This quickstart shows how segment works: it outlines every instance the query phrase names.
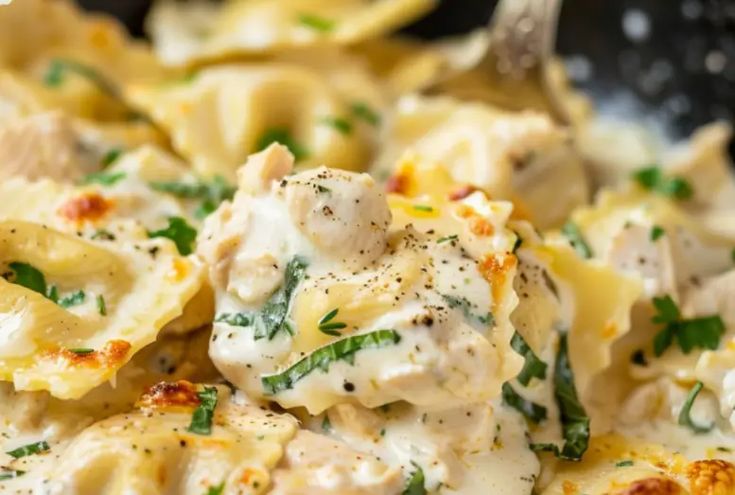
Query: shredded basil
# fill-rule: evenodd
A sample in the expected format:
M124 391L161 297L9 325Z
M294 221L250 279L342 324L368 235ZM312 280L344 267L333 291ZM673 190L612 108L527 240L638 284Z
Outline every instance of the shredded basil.
M218 400L216 387L206 387L203 391L196 393L201 402L194 411L190 424L187 430L194 433L202 435L207 435L211 434L211 429L214 412Z
M593 256L592 250L584 238L581 231L577 225L571 221L567 221L561 229L561 232L569 241L572 246L582 258L588 259Z
M349 121L344 118L340 117L336 117L326 116L319 120L320 123L331 127L339 132L344 135L349 135L352 131L352 125Z
M187 223L185 219L177 216L168 217L168 227L155 231L148 231L149 238L164 237L169 239L174 242L179 253L185 256L191 254L193 250L192 246L196 239L197 231Z
M82 184L88 185L89 184L99 184L105 186L111 186L118 182L126 177L126 173L122 172L116 172L112 173L104 172L96 172L86 175L82 180Z
M650 235L650 240L655 242L657 240L665 234L665 230L661 227L657 225L655 225L651 228Z
M463 312L466 319L477 322L482 325L494 325L494 318L491 311L484 315L474 313L472 310L472 303L464 297L453 296L451 295L442 294L441 296L451 309L458 308Z
M79 290L69 295L60 298L58 304L62 307L66 308L77 305L82 304L85 300L86 296L84 290Z
M519 354L525 358L524 366L516 378L522 385L527 386L532 378L544 379L546 376L547 364L537 357L533 351L522 336L516 331L513 336L511 342L511 347Z
M18 262L13 262L9 264L9 268L13 271L15 276L13 281L11 282L41 294L47 297L47 287L45 278L43 273L28 263Z
M368 333L347 337L320 348L311 353L280 373L262 376L261 381L266 395L273 395L279 392L293 388L294 384L317 369L327 372L331 363L342 360L352 364L356 353L362 350L383 348L400 342L400 335L393 329L383 329Z
M719 315L714 315L689 319L682 319L679 309L669 294L662 297L653 297L653 304L658 313L652 318L652 322L665 325L663 329L655 335L653 345L655 357L661 356L670 346L675 339L683 353L687 354L696 348L715 350L719 347L721 337L725 331L725 326Z
M336 25L334 21L314 14L303 13L298 16L298 22L304 26L323 33L327 33L332 31Z
M28 444L6 452L7 454L16 459L21 458L26 456L38 454L49 450L50 448L46 441L40 441L34 443Z
M287 147L294 157L297 162L302 160L308 158L309 154L308 150L294 139L290 131L286 128L277 128L271 128L265 131L263 135L258 140L255 147L257 152L265 149L271 144L277 142Z
M689 427L695 434L703 434L710 431L714 428L714 424L703 426L698 425L691 419L691 409L695 400L703 387L703 383L701 381L697 381L693 387L689 392L678 416L678 425Z
M554 395L559 408L564 444L560 450L557 445L548 443L536 444L531 444L531 448L536 451L548 451L552 452L561 459L573 461L579 461L588 447L590 432L590 420L577 396L572 369L569 362L567 342L567 335L562 333L554 370Z
M381 121L380 115L365 102L354 102L351 106L351 110L354 116L355 116L374 126L378 126Z
M231 186L222 176L216 176L210 181L200 180L196 182L184 182L174 181L152 182L148 184L154 190L171 194L181 198L194 199L199 199L202 201L195 213L196 218L203 218L211 213L225 200L232 199L237 188Z
M422 468L416 464L412 462L415 469L411 474L401 495L425 495L428 493L425 487L425 477Z
M539 423L547 418L547 410L545 407L525 399L516 392L510 384L506 382L502 387L502 397L504 402L509 406L515 409L524 415L526 418L535 423Z
M0 481L3 481L16 478L25 474L25 471L19 470L10 470L6 468L0 468Z
M633 179L643 188L668 197L681 200L685 200L691 198L694 192L691 184L683 178L674 176L666 177L658 166L650 166L638 170L633 173Z

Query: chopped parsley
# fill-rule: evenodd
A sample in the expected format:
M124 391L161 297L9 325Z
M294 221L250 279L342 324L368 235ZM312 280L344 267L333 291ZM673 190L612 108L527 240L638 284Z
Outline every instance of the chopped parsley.
M334 117L326 116L319 120L320 123L331 127L339 132L344 135L349 135L352 131L352 124L347 120L341 117Z
M82 304L85 300L86 296L84 290L79 290L66 296L62 297L58 300L58 304L62 307L66 308L77 305Z
M378 126L381 122L381 118L379 114L366 103L358 101L352 103L351 110L354 116L361 119L370 124L374 126Z
M691 418L691 409L695 400L703 387L703 383L701 381L697 381L693 387L689 392L678 416L678 424L689 428L696 434L701 434L706 433L712 430L715 424L713 424L706 426L697 425Z
M617 462L615 465L615 467L629 467L634 465L634 461L632 460L624 460Z
M318 328L321 332L331 336L341 336L341 332L336 331L341 329L346 328L346 324L342 322L336 322L332 321L338 313L338 308L334 308L334 309L325 314L318 322Z
M214 321L223 322L235 326L249 327L254 325L254 336L256 340L267 337L270 341L281 331L293 333L290 323L287 318L293 292L306 274L307 261L296 255L286 266L283 285L268 299L259 312L235 313L224 313L217 316Z
M194 182L181 182L177 181L159 182L152 182L148 184L154 190L171 194L180 198L193 199L198 199L202 201L195 213L196 218L203 218L211 213L225 200L232 199L237 188L231 186L222 176L216 176L210 181L201 180Z
M107 315L106 303L103 295L99 294L101 295L97 295L96 299L96 303L98 311L100 315L105 316Z
M25 471L8 469L3 467L4 468L0 468L0 481L3 481L16 478L25 474Z
M522 385L527 386L532 378L544 379L546 376L547 364L540 359L533 351L522 336L516 331L513 336L511 342L511 347L519 354L523 357L525 361L522 369L516 378Z
M323 33L327 33L332 31L336 25L335 21L313 14L303 13L298 15L298 22L304 26Z
M467 319L471 321L475 321L482 325L490 325L494 324L494 318L491 312L486 313L485 315L475 314L472 310L472 303L464 297L453 296L451 295L442 294L441 296L451 309L459 308Z
M428 493L425 487L425 477L422 468L416 464L412 462L415 469L411 474L401 495L425 495Z
M265 131L262 136L258 139L255 147L257 152L265 149L271 144L276 142L287 147L294 157L297 162L309 157L309 153L307 149L295 140L290 131L286 128L277 127L279 128L271 128Z
M656 166L650 166L638 170L633 173L633 178L639 185L645 189L674 199L685 200L691 198L694 192L692 186L684 178L675 176L665 176L660 168Z
M539 423L547 418L547 410L545 407L525 399L515 391L511 385L507 382L502 385L502 397L505 404L515 409L524 415L528 419L534 423Z
M220 485L211 486L208 488L207 493L206 495L220 495L224 492L225 483L224 481L219 484Z
M453 242L458 240L458 235L448 235L450 236L445 236L440 238L436 241L438 245L439 244L446 242Z
M592 250L584 238L581 231L578 226L578 225L571 221L567 221L561 229L561 233L569 240L569 242L581 257L588 259L593 256Z
M537 444L530 444L531 448L536 451L548 451L554 453L558 458L573 461L579 461L588 447L590 434L590 420L578 398L574 382L573 372L569 363L567 339L567 335L562 333L554 370L554 394L559 410L564 444L561 450L557 445L549 443Z
M94 349L90 348L70 348L69 351L75 354L80 355L86 355L95 352Z
M434 208L431 206L427 205L416 204L412 206L414 210L425 212L433 212Z
M7 454L16 459L21 458L26 456L38 454L49 450L50 448L46 441L40 441L34 443L28 444L6 452Z
M109 166L113 163L120 157L123 152L123 150L119 148L111 148L102 156L101 160L101 164L104 169Z
M197 393L200 403L194 411L190 424L186 431L201 435L207 435L211 434L211 429L214 412L218 400L216 387L205 387L204 390Z
M177 216L168 217L168 227L155 231L148 231L149 238L164 237L169 239L174 242L179 253L184 256L191 254L193 250L192 246L195 241L197 235L197 231L187 223L185 219Z
M652 322L665 325L663 329L655 335L653 345L655 357L661 356L671 345L675 339L683 353L687 354L696 348L715 350L719 347L721 335L725 332L725 325L719 315L714 315L688 319L683 319L676 304L668 294L662 297L654 297L652 302L658 314L652 317Z
M293 388L294 384L317 369L327 372L331 363L343 360L353 365L355 354L359 351L369 349L378 349L399 343L401 339L399 334L395 330L389 329L383 329L368 333L347 337L320 348L311 353L280 373L261 376L261 382L266 395L273 395L279 392Z
M9 268L13 271L15 276L13 281L11 282L41 294L47 297L47 287L45 278L43 273L28 263L18 262L13 262L9 264Z
M96 172L86 175L82 180L82 184L88 185L89 184L99 184L105 186L111 186L118 182L126 177L126 173L122 172L116 172L112 173L104 172Z
M661 227L657 225L655 225L651 228L650 235L650 240L655 242L657 240L665 234L665 230Z

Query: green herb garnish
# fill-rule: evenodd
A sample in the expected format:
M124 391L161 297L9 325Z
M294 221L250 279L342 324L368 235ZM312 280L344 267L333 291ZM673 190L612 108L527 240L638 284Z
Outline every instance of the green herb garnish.
M317 191L320 193L327 193L327 194L332 192L331 189L328 188L324 186L318 184L317 187Z
M0 481L3 481L16 478L25 474L25 471L19 470L10 470L6 468L0 468Z
M38 454L49 450L50 448L46 441L41 441L29 444L28 444L6 452L7 454L16 459L31 455Z
M100 315L105 316L107 315L106 303L103 295L99 294L101 295L97 295L96 299L96 303L98 311Z
M12 282L16 284L41 294L47 298L47 287L45 278L43 273L28 263L18 262L13 262L9 264L9 268L14 272L15 276Z
M510 384L506 382L502 387L502 396L504 403L515 409L524 415L526 418L535 423L539 423L547 418L547 410L545 407L525 399L516 392Z
M334 309L325 314L318 322L318 327L319 331L331 336L341 336L341 332L336 331L341 329L346 328L346 324L342 322L333 322L334 317L338 314L338 308L334 308Z
M590 432L590 420L577 396L572 369L569 362L567 342L567 334L562 334L560 339L559 348L555 364L554 375L554 395L559 408L564 444L560 450L557 445L548 443L529 445L534 451L551 451L559 458L566 460L579 461L588 447Z
M216 316L214 320L216 322L222 322L234 326L240 326L245 327L253 325L254 321L253 315L248 313L223 313Z
M379 114L368 105L364 102L354 102L351 106L351 110L353 114L357 117L374 126L378 126L381 122L381 118Z
M265 131L263 135L258 140L255 146L256 151L261 151L265 149L273 143L277 142L287 147L294 157L297 162L302 160L308 158L309 154L308 150L296 141L289 130L285 128L272 128Z
M58 289L56 285L51 285L50 287L49 285L47 292L46 297L55 303L58 303L59 299L59 293Z
M643 188L668 197L681 200L689 199L694 193L692 186L682 177L671 176L669 177L665 176L660 168L656 166L651 166L637 170L633 174L633 179Z
M155 231L148 231L149 238L164 237L169 239L174 242L179 253L184 256L191 254L193 250L192 246L195 241L198 232L188 224L184 218L176 216L167 218L169 224L167 228Z
M489 312L484 315L478 315L472 311L472 303L464 297L453 296L451 295L442 294L441 296L451 309L458 308L463 312L466 319L480 323L482 325L490 325L494 324L494 318L491 312Z
M352 131L352 124L347 120L343 118L339 117L332 117L326 116L319 120L320 123L331 127L339 132L344 135L349 135Z
M654 338L653 346L655 357L661 356L676 339L683 353L687 354L696 348L715 350L719 347L721 337L725 331L725 326L719 315L715 315L689 319L682 319L679 309L669 294L662 297L653 297L653 304L657 312L651 321L665 326Z
M622 460L624 461L620 461L615 464L615 467L627 467L635 465L633 464L635 463L631 460Z
M446 242L453 242L458 240L458 235L448 235L450 236L445 236L440 238L436 241L438 245L439 244Z
M69 295L60 298L58 304L62 307L66 308L77 305L82 304L85 300L86 295L83 290L79 290Z
M697 425L692 419L690 415L692 406L693 406L695 400L703 387L703 383L701 381L697 381L693 387L689 392L678 416L678 425L689 427L695 434L701 434L709 432L714 428L714 424L703 426Z
M569 221L564 224L561 230L561 232L569 241L580 256L586 259L591 258L593 255L591 248L585 240L579 228L575 223Z
M111 148L102 156L101 161L102 167L105 168L109 166L113 163L120 157L123 152L123 150L119 148Z
M274 395L281 391L293 388L294 384L317 369L327 372L331 363L342 360L352 364L356 353L362 350L383 348L400 342L400 335L393 329L383 329L364 334L351 336L337 341L316 350L280 373L262 376L261 381L266 395Z
M80 355L86 355L95 352L94 349L90 348L70 348L69 351L75 354Z
M304 26L323 33L331 32L335 27L336 23L332 20L313 14L303 13L298 16L298 22Z
M415 469L411 474L401 495L426 495L427 491L425 487L425 477L422 468L418 465L412 462Z
M192 199L200 199L202 202L195 212L196 218L203 218L211 213L225 200L232 199L237 188L231 186L222 176L215 176L211 181L183 182L174 181L164 182L152 182L148 184L154 190L171 194L181 198Z
M547 364L540 359L533 351L522 336L516 331L513 336L511 342L511 347L519 354L525 358L524 366L516 378L522 385L527 386L532 378L544 379L546 376Z
M220 495L224 492L225 482L223 481L218 485L209 487L206 495Z
M194 411L189 427L186 429L190 432L202 435L207 435L211 434L212 421L218 400L216 387L206 387L203 391L196 393L201 402Z
M105 186L111 186L118 182L126 177L126 173L122 172L109 173L107 172L97 172L86 175L82 180L82 184L88 185L89 184L99 184Z
M95 231L95 232L91 237L91 239L96 240L114 240L116 239L115 235L105 229L99 229Z
M414 204L416 205L413 205L413 209L424 212L433 212L434 210L435 209L431 206L418 204Z
M325 413L322 423L321 422L321 427L324 432L330 432L332 429L331 421L329 419L328 415Z
M655 225L651 228L650 235L650 240L655 242L657 240L665 234L665 230L661 227L657 225Z

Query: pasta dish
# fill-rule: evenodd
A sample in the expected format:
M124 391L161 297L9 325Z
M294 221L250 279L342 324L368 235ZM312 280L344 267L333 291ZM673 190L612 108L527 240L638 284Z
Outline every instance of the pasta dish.
M587 98L569 85L561 64L555 60L551 78L571 117L565 126L520 97L514 110L495 101L491 85L481 86L475 99L461 97L457 87L436 85L446 74L478 74L474 61L488 43L484 32L424 43L394 34L435 7L437 0L235 0L213 3L160 0L146 20L152 43L132 39L118 23L60 0L0 1L0 494L368 495L734 495L735 481L735 188L726 147L732 133L728 123L707 124L684 143L661 145L631 124L609 124L598 118Z

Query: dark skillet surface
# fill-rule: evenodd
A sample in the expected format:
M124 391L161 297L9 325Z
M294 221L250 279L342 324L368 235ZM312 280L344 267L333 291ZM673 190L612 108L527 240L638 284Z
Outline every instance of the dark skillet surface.
M628 116L648 116L661 121L674 137L686 136L699 125L718 119L735 122L735 0L564 0L557 49L569 64L575 84L601 103L620 93L628 93L636 106ZM494 2L485 0L443 0L439 9L407 29L408 33L425 38L462 33L484 24L491 14ZM146 0L78 0L86 8L109 12L121 19L135 35L142 35L142 23L150 3ZM731 145L731 155L735 150L735 145Z

